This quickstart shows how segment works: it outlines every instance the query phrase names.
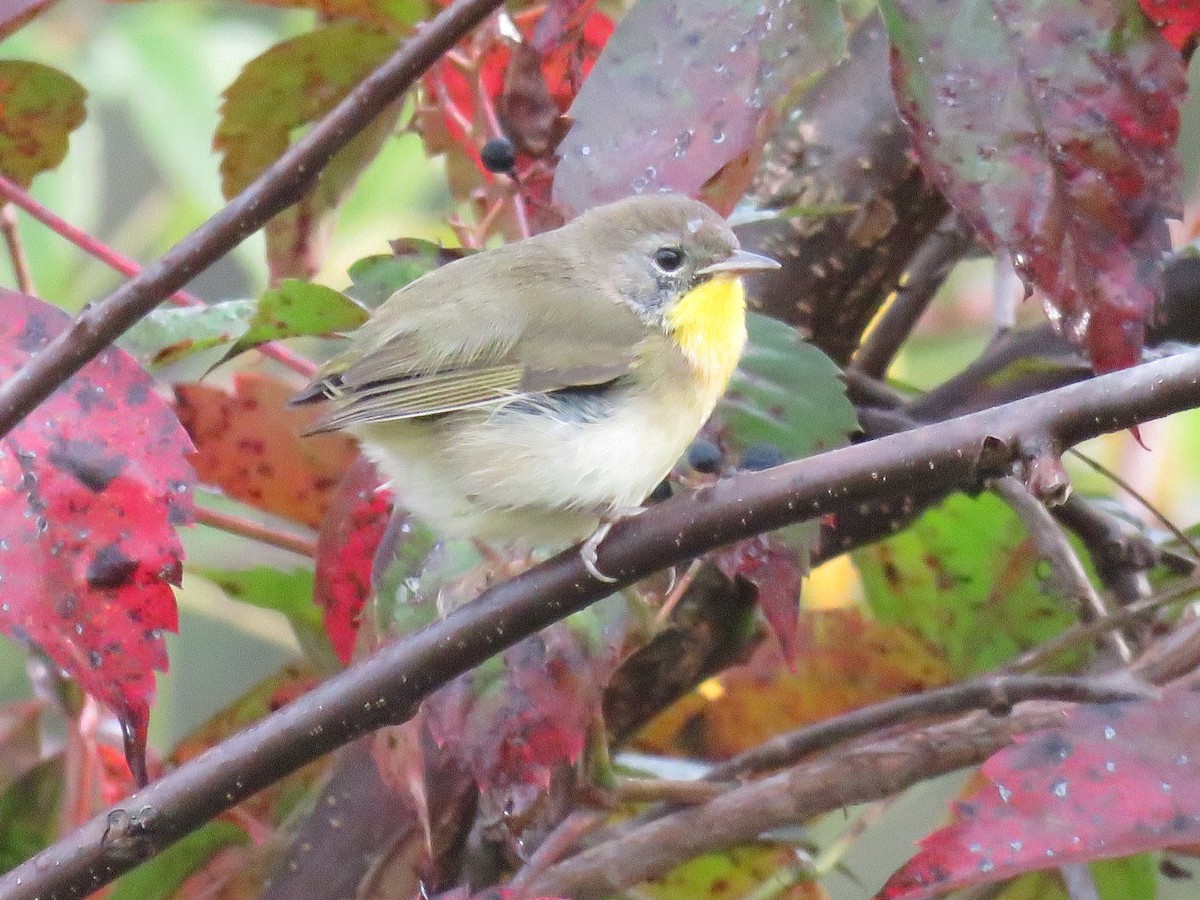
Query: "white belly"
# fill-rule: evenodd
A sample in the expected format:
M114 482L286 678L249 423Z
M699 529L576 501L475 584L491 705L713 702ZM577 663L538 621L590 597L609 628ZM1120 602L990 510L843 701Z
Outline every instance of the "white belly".
M653 379L654 388L641 388L627 397L614 413L595 421L579 421L538 413L522 406L459 413L437 419L387 422L355 429L371 458L380 466L405 506L446 535L512 540L539 546L568 543L589 535L605 511L639 505L669 472L711 412L717 398L671 386L691 383L685 378Z

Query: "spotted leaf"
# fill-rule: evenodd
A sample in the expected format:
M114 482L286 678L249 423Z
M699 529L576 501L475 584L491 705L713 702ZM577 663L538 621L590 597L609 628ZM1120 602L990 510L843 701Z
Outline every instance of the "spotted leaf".
M320 525L313 599L322 610L325 631L340 661L349 664L354 649L362 610L372 593L374 560L391 516L392 494L383 488L373 465L363 457L359 457L336 488L330 510Z
M1063 726L1028 735L988 760L981 769L990 784L956 807L956 822L921 840L921 851L889 880L878 896L883 900L916 900L1038 869L1133 854L1200 841L1200 699L1192 686L1179 685L1164 693L1159 701L1074 709Z
M1010 253L1023 279L1043 293L1049 316L1064 334L1086 347L1096 370L1116 369L1138 361L1147 323L1162 292L1162 254L1169 248L1165 217L1178 208L1180 170L1175 148L1185 84L1182 57L1158 36L1130 0L1017 0L1000 4L986 0L885 0L882 7L893 46L893 78L901 112L910 126L924 170L992 248Z
M357 456L354 440L342 435L301 436L318 413L313 407L288 405L295 388L269 376L243 373L235 377L232 394L204 384L178 385L175 390L179 417L198 448L193 461L201 481L220 488L230 496L289 519L315 528L321 522L340 478Z
M26 187L38 173L54 168L61 162L67 151L69 134L84 121L86 92L73 78L55 69L38 63L3 59L0 63L0 173Z
M185 457L193 446L173 412L156 394L146 373L124 351L109 349L83 368L0 442L0 628L15 639L35 645L121 717L132 769L141 775L149 708L155 693L155 673L168 665L162 631L177 628L177 612L170 585L180 583L182 548L174 526L191 522L193 472ZM70 323L67 314L36 299L1 291L0 377L6 378Z

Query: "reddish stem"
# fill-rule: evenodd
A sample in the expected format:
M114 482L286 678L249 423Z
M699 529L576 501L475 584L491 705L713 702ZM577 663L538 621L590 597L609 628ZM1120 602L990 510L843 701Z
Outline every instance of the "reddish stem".
M104 244L93 236L63 219L45 207L29 193L0 174L0 196L7 202L20 207L37 220L82 250L123 275L133 277L142 271L137 263ZM314 374L317 367L313 362L272 341L257 348L260 352L308 378ZM181 306L202 306L207 305L202 299L181 290L170 295L170 301Z
M238 515L218 511L201 506L196 506L195 517L197 523L254 540L315 559L317 555L317 540L266 525Z
M6 202L0 208L0 225L10 258L18 290L23 293L32 296L36 294L26 254L17 229L17 221L15 209L11 203Z

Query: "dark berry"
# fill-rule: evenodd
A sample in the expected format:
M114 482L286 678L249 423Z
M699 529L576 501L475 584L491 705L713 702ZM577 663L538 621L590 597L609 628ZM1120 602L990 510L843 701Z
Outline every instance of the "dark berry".
M716 443L704 438L696 438L689 447L686 458L689 466L697 472L708 474L716 474L720 470L723 457L722 451Z
M486 169L494 173L507 173L514 168L516 161L516 151L511 141L504 137L493 137L486 141L480 152L481 160Z
M646 498L646 502L656 503L669 499L673 494L672 486L668 479L664 479Z
M750 471L759 471L780 465L787 461L784 453L779 447L771 443L764 443L753 444L745 450L741 456L739 469Z

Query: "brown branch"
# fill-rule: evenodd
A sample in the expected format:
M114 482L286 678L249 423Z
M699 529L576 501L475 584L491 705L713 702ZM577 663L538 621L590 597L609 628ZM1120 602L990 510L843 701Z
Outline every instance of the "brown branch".
M896 354L930 304L951 269L974 245L974 235L970 228L952 213L936 229L916 253L901 279L897 294L866 334L850 363L850 367L875 378L884 378Z
M1015 478L1011 476L994 481L992 488L1009 506L1024 524L1040 554L1048 563L1055 577L1055 587L1068 600L1074 603L1081 617L1094 620L1107 619L1114 611L1096 589L1062 527L1043 503ZM1102 635L1120 659L1128 663L1134 654L1120 631L1107 628Z
M1002 717L972 714L953 722L914 729L897 736L867 741L823 755L721 795L703 805L677 811L631 830L548 869L528 887L535 895L566 896L579 900L607 896L623 888L663 874L683 859L752 841L764 832L795 824L838 808L891 796L920 781L980 763L1010 743L1015 735L1061 723L1064 704L1036 701ZM1133 672L1162 683L1200 664L1200 622L1193 621L1176 643L1147 665L1134 665Z
M1051 700L1074 703L1100 703L1154 698L1154 691L1127 678L1085 678L1065 676L1047 676L995 675L874 704L774 737L714 768L705 776L705 780L726 781L791 765L807 755L862 736L891 725L937 717L946 717L974 710L985 710L997 715L1007 715L1017 703L1035 700Z
M399 639L285 707L157 781L0 879L0 897L73 897L99 887L208 820L313 759L375 728L405 721L432 691L517 641L655 571L695 557L709 549L788 524L920 490L980 487L989 478L1003 476L1020 457L1025 435L1045 436L1062 446L1200 405L1200 354L1198 350L1106 375L1001 407L829 452L761 472L741 473L687 495L676 496L615 527L599 549L598 567L618 580L611 586L590 577L577 550L568 550L510 580L494 586L441 621Z
M305 196L331 157L354 138L448 49L502 4L502 0L455 0L368 76L328 114L226 206L143 271L104 299L81 312L74 323L0 386L0 436L8 433L18 422L80 368L177 289L279 213Z

